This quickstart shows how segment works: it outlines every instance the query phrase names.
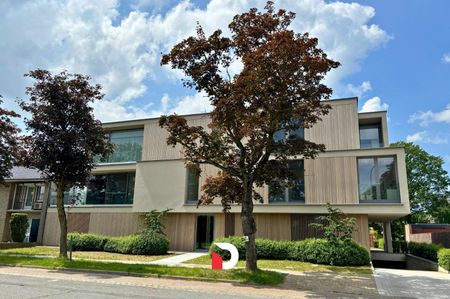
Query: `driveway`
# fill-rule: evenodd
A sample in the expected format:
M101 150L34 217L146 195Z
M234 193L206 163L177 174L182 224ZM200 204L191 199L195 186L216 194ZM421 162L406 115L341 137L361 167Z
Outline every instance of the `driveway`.
M442 272L426 271L403 270L395 269L389 269L377 268L374 274L376 283L378 290L381 295L413 298L425 298L430 299L434 298L439 299L441 298L446 299L450 297L450 274L440 273Z

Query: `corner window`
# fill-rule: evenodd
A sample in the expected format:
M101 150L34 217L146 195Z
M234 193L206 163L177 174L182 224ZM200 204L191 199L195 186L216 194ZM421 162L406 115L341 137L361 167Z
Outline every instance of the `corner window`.
M375 201L384 202L400 202L400 197L397 172L396 161L395 157L373 157L369 158L358 158L358 167L359 189L360 202L371 202Z
M275 191L274 184L269 184L269 203L279 203L288 202L305 203L305 196L304 189L305 191L304 182L304 164L303 160L295 160L293 161L289 161L289 166L291 170L295 176L295 180L291 181L291 187L284 188L281 193Z
M360 139L360 147L363 148L376 148L383 147L382 133L381 126L380 124L373 124L371 125L360 125L359 129Z
M42 203L44 198L45 190L45 184L39 183L18 183L15 188L13 208L14 210L31 209L42 209Z
M302 127L300 127L295 130L287 130L283 128L275 132L273 137L274 141L279 142L284 140L295 139L304 139L304 128ZM298 121L296 120L295 122L297 123Z
M132 204L133 202L135 179L135 172L130 173L117 173L101 175L95 175L90 178L86 187L82 188L74 187L64 193L64 205L111 205ZM56 205L56 189L53 183L50 201L52 205Z
M136 130L131 130L113 131L109 133L109 137L110 141L114 144L114 151L109 157L99 162L103 163L108 163L131 162L140 161L142 157L143 138L144 130L142 129L134 129Z
M200 174L198 169L191 167L187 167L186 170L186 203L197 203L199 194L199 180Z

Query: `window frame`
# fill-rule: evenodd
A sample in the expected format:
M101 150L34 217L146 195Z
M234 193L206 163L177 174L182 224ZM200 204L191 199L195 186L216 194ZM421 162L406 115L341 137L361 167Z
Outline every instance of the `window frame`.
M372 123L368 124L359 124L358 132L359 136L359 140L360 148L363 149L367 149L382 148L386 145L384 145L383 133L382 124L380 123ZM371 129L375 128L378 129L378 146L376 147L371 147L373 146L367 147L363 147L362 145L361 130L362 126L364 128Z
M358 180L358 195L359 203L368 204L372 203L377 204L387 203L391 204L398 204L402 202L402 198L401 193L399 180L398 165L397 155L383 155L381 156L360 156L356 157L356 164ZM361 176L359 170L359 163L358 163L360 159L373 159L375 162L375 168L376 177L380 176L379 175L379 166L377 161L381 158L393 158L394 162L394 166L396 182L396 186L398 191L399 196L397 200L392 200L379 198L375 199L370 199L366 200L361 198L361 191L360 187L361 183ZM376 193L377 193L377 198L379 193L381 198L381 190L378 186Z
M196 181L197 188L196 195L197 193L197 198L194 202L194 200L189 200L189 179L192 174L193 169L186 166L185 190L185 196L184 203L189 205L193 205L198 203L198 201L200 194L200 171L196 171L196 175L197 183Z
M268 204L271 205L305 205L306 203L306 191L305 193L306 186L305 181L305 177L304 172L305 174L304 163L304 159L291 159L293 160L289 160L289 162L294 162L299 161L302 163L303 173L303 191L304 197L303 195L303 200L296 200L290 201L289 196L290 190L294 187L285 187L284 189L284 193L283 195L284 201L271 201L270 183L268 186Z
M111 142L112 142L111 138L111 134L114 133L120 132L141 131L142 133L142 142L141 151L139 159L128 161L123 161L111 162L109 161L110 157L114 155L114 151L107 157L103 160L99 157L97 158L98 160L97 165L103 165L124 164L133 164L137 162L142 160L143 151L144 145L145 132L145 128L141 127L139 127L139 128L111 130L106 133L107 139Z

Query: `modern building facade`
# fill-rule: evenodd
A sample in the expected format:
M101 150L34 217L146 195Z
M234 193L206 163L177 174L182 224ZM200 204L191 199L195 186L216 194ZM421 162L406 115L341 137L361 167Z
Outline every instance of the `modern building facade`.
M353 238L365 246L369 246L369 221L385 223L387 250L393 250L390 241L390 222L410 213L407 184L404 148L389 147L386 112L358 113L358 98L349 98L327 101L332 107L329 114L312 128L292 133L294 138L302 138L326 145L326 152L322 153L315 159L298 159L292 161L292 166L298 174L298 180L281 195L272 193L269 185L258 189L265 202L255 204L254 212L257 225L257 237L281 240L297 240L316 236L317 232L309 226L317 216L326 212L325 204L330 203L356 219L358 228ZM232 235L242 235L239 205L232 206L231 213L224 214L219 201L207 206L196 207L205 178L216 173L217 169L208 165L201 165L201 176L185 167L182 147L171 147L166 144L167 132L158 126L158 118L109 123L103 124L117 149L108 159L97 164L87 187L66 192L69 231L119 236L135 233L140 229L141 214L154 210L171 209L165 223L172 250L190 251L206 248L214 238ZM4 241L9 239L8 222L10 214L17 211L26 211L32 220L29 239L48 245L58 245L59 227L55 204L55 191L53 185L40 179L39 173L17 168L14 174L0 190L0 236ZM189 124L207 126L210 119L208 114L186 115Z

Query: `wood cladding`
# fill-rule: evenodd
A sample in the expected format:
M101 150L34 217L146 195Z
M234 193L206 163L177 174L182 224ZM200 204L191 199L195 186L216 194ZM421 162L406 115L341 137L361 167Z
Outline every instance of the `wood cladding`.
M257 228L256 237L261 238L277 240L291 240L291 233L290 229L291 225L290 214L254 214L254 218L256 223ZM235 214L235 235L243 235L242 227L242 223L240 218L240 214Z
M138 232L140 228L139 215L135 213L91 213L90 216L89 229L89 233L111 236L122 236L127 235L134 234Z
M298 240L303 240L309 238L319 238L323 236L323 232L319 229L314 228L309 225L312 223L317 222L315 218L319 215L307 214L291 214L291 240L297 241Z
M306 204L323 204L327 203L336 204L358 204L358 179L356 161L356 157L325 157L312 160L310 159L305 160L305 200Z
M347 102L335 102L331 101L327 104L331 104L332 108L328 115L324 116L322 120L312 126L314 127L305 130L305 139L317 143L326 145L326 150L332 150L355 149L359 148L359 131L357 105L355 101Z
M196 214L179 213L171 213L173 214L168 214L164 222L165 226L165 232L170 241L170 250L179 251L194 251L195 238Z
M224 235L225 237L234 236L235 234L235 214L229 213L225 213L225 226Z
M89 232L90 214L88 213L69 213L67 218L68 230L70 232L87 233Z

